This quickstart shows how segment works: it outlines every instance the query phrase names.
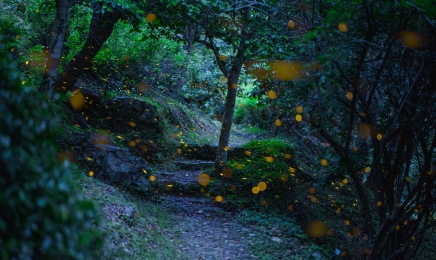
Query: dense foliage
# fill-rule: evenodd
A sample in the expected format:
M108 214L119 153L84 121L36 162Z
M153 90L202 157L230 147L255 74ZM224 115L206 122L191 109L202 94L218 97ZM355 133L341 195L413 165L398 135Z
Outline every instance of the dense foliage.
M1 210L0 221L0 255L2 259L89 259L94 256L100 240L98 233L95 229L99 222L99 218L92 203L85 200L79 192L77 186L71 179L71 172L67 164L61 164L53 140L53 131L56 127L56 122L47 111L49 104L36 92L34 87L21 82L20 75L5 47L7 40L4 36L0 36L0 151L0 206Z
M0 16L0 29L15 38L5 46L26 76L26 81L42 83L44 64L57 59L59 66L52 66L51 73L59 78L51 80L49 90L61 86L70 91L83 72L106 87L105 96L133 95L167 107L160 109L161 123L173 139L182 139L186 130L200 124L202 130L207 129L205 124L189 119L188 107L203 109L222 124L217 157L211 185L201 189L214 196L224 196L223 201L243 207L254 205L295 208L296 217L308 222L315 218L338 231L326 239L340 239L340 232L351 235L341 239L341 247L349 249L350 257L373 259L410 259L432 251L428 242L436 225L435 207L436 91L436 5L434 0L418 1L317 1L214 1L165 0L147 1L120 0L70 1L24 1L27 5L4 0L1 4L13 13ZM227 154L234 146L229 140L233 122L247 130L278 135L281 139L255 140L244 146L246 152L227 161ZM149 134L145 130L137 129L125 134L132 140ZM42 13L46 14L39 23L30 21ZM43 9L35 11L39 3L44 3ZM54 18L53 36L49 29ZM60 13L70 19L60 19ZM165 146L171 142L156 142ZM57 55L43 56L46 52Z

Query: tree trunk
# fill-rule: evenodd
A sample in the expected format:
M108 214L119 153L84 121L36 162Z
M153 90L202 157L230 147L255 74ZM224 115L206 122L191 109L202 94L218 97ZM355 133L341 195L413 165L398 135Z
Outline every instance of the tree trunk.
M219 141L217 155L215 162L215 170L217 173L221 173L225 166L227 161L228 148L231 128L232 126L234 113L236 102L237 85L238 83L245 54L246 48L245 43L241 41L235 60L229 72L228 79L227 88L227 92L225 108L225 114L223 120Z
M53 34L50 43L48 47L48 54L45 71L44 80L40 87L40 91L46 93L49 98L52 98L54 93L54 86L55 82L58 72L62 50L63 44L66 37L67 30L68 24L68 19L70 4L68 0L56 0L56 15L54 24L53 29Z
M229 143L230 133L233 121L234 112L236 103L236 98L237 88L234 87L238 82L242 66L233 66L231 70L228 78L226 102L225 107L225 114L223 120L219 141L218 149L215 164L215 168L217 172L221 172L225 165L227 160L227 148Z
M93 7L93 13L87 39L81 50L74 57L68 64L65 69L57 79L55 83L55 87L56 91L66 92L71 90L72 87L84 71L92 69L92 62L104 43L110 36L113 33L114 25L124 16L120 10L114 10L111 12L102 12L102 8L100 4L96 3Z

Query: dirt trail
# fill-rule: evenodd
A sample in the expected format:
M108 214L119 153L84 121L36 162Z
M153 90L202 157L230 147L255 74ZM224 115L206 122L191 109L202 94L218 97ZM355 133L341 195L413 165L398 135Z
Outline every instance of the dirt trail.
M249 237L255 235L250 233L251 229L238 223L233 220L233 216L215 205L210 199L178 196L166 196L162 206L166 207L176 215L177 225L181 234L181 239L182 243L177 248L185 255L189 255L189 259L202 259L206 260L221 259L248 259L252 258L252 254L250 250Z

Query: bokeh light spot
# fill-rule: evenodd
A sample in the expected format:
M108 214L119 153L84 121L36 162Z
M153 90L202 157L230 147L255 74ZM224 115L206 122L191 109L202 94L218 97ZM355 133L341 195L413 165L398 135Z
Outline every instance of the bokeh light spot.
M424 36L423 36L416 32L410 31L403 31L399 33L399 38L401 43L407 47L412 49L416 49L421 47L424 42Z
M321 161L321 165L326 166L328 165L328 160L326 159L322 159Z
M225 61L229 58L225 55L220 55L219 58L219 60L224 61Z
M205 187L205 186L209 185L210 181L210 177L209 175L205 173L201 173L197 178L197 181L200 185Z
M327 227L324 222L316 220L309 223L309 225L307 227L306 232L309 237L318 238L324 237L326 235Z
M277 60L276 61L272 61L268 63L271 69L273 78L274 77L281 81L289 81L301 79L303 78L303 67L302 63L293 61L289 61Z
M316 193L316 188L314 187L310 187L308 190L310 194L312 194Z
M302 116L299 114L295 116L295 118L297 122L301 122L302 120Z
M147 22L150 23L154 22L157 18L157 16L153 13L148 13L145 18L146 18Z
M271 163L275 161L274 157L268 156L266 156L265 159L265 161Z
M232 168L229 167L225 167L222 172L223 176L223 177L228 178L229 178L233 175L233 171Z
M339 31L343 32L341 33L346 33L348 29L346 24L344 23L339 23L338 26Z
M270 90L267 92L267 96L271 99L275 99L277 96L275 91L274 90Z
M258 186L259 191L265 191L267 187L267 184L264 182L260 182L259 181Z
M382 140L382 134L378 133L377 136L377 140L380 141Z
M253 195L254 194L258 194L260 190L259 189L258 187L253 187L252 190Z
M77 111L82 111L85 106L85 99L83 95L80 90L75 90L71 97L70 97L69 101L72 107Z

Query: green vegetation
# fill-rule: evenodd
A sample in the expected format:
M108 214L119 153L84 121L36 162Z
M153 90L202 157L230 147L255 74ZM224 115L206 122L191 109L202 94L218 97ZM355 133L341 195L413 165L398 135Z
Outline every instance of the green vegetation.
M172 215L160 206L143 200L140 195L121 189L116 188L91 177L85 175L77 169L76 171L75 178L86 197L99 205L99 213L101 214L104 224L99 227L100 232L106 235L103 245L98 252L98 259L114 259L118 258L125 259L180 259L184 256L177 252L173 245L179 243L179 232L175 227L176 221Z
M12 62L3 42L9 41L4 36L0 36L0 94L0 125L2 125L0 133L0 169L1 173L0 184L0 206L2 214L0 216L0 254L2 259L48 259L52 258L73 259L89 259L94 257L101 240L100 234L95 230L99 225L99 216L96 211L94 204L83 197L72 180L70 170L66 161L63 165L59 160L53 137L53 131L56 127L55 120L51 119L46 109L49 105L31 86L21 83L20 74Z
M266 236L254 243L258 259L297 258L317 258L317 252L329 257L337 247L347 259L433 259L435 254L436 200L436 128L436 73L436 10L434 0L382 1L309 0L302 2L285 1L169 0L162 1L108 0L77 1L73 0L0 0L0 43L2 72L0 94L0 162L2 194L0 224L0 258L32 258L56 256L63 258L91 258L94 253L103 258L183 258L167 238L178 239L169 213L143 201L147 198L166 194L204 196L225 209L240 212L241 223L266 227ZM95 148L92 137L102 135L108 144L121 147L127 156L153 164L140 178L152 191L139 194L110 191L108 184L81 175L88 172L85 153ZM288 236L282 242L264 243L272 228L289 229L304 246L304 252L288 253L282 245L293 243ZM56 145L78 162L77 179L69 180L70 168L56 161ZM76 187L77 181L88 198L97 202L102 208L97 215L92 204L84 200ZM194 179L212 162L185 162L192 159L213 160L214 167L204 171L203 180ZM140 213L136 219L123 213L127 206ZM96 230L108 235L102 250ZM108 211L118 207L123 211L116 220ZM98 214L108 222L105 227L98 226ZM121 97L128 99L123 108L115 105ZM131 162L121 161L112 167L119 169ZM144 232L152 221L158 223L155 229ZM173 172L178 163L188 168ZM149 243L141 244L142 235ZM68 93L61 98L56 92Z

